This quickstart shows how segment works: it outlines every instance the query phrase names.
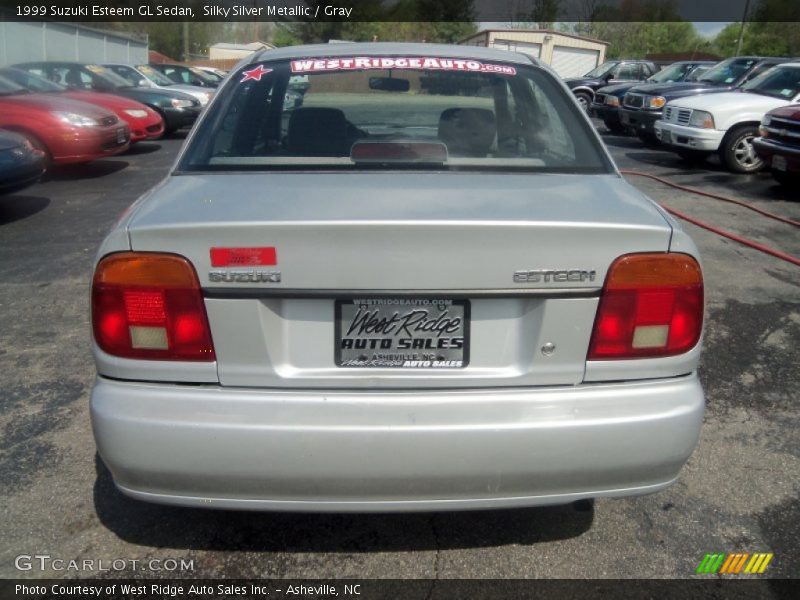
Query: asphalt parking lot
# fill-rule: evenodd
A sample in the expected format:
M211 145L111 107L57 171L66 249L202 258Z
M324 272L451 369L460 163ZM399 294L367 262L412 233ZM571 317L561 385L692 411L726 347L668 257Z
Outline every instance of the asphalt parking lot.
M89 342L89 296L92 261L100 240L126 207L163 176L183 140L179 136L141 145L123 156L49 173L43 182L17 194L0 198L0 540L0 577L90 576L110 573L18 571L13 564L19 554L45 554L64 559L192 559L194 570L180 573L125 570L119 575L217 577L578 578L589 577L688 577L706 552L774 552L766 577L800 577L800 418L797 405L800 374L800 268L687 224L703 255L707 290L707 332L701 373L709 404L700 444L676 485L658 495L549 508L442 514L382 515L312 515L241 513L170 508L140 503L120 496L95 452L87 400L94 374ZM621 169L634 169L751 202L776 213L800 220L800 191L781 190L768 175L733 176L712 161L701 167L687 165L670 153L630 137L611 136L598 126ZM795 229L736 206L688 194L646 179L629 177L632 183L654 198L712 224L800 257L800 236Z

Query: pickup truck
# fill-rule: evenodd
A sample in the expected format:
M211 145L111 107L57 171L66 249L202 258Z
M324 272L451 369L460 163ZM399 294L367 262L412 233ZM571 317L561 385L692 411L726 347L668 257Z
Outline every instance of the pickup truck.
M665 144L684 158L690 160L702 160L717 152L723 165L730 171L740 173L754 173L765 167L763 159L756 153L753 142L759 131L759 125L767 111L786 106L797 106L800 101L800 62L792 62L775 67L745 85L739 90L718 94L685 98L670 102L665 107L663 120L656 122L656 136Z
M601 119L609 130L616 133L621 133L626 129L620 119L620 108L624 97L630 89L640 84L636 82L626 82L603 87L598 90L591 105L591 113ZM709 69L715 63L711 61L679 61L668 66L647 79L647 83L660 84L688 81L695 81Z
M768 58L749 56L728 59L719 63L704 74L697 81L665 84L651 84L635 86L624 97L620 111L620 119L623 125L632 129L645 141L653 141L655 137L655 123L662 118L664 105L675 99L703 94L729 91L740 87L767 70L778 64L789 62L788 58Z

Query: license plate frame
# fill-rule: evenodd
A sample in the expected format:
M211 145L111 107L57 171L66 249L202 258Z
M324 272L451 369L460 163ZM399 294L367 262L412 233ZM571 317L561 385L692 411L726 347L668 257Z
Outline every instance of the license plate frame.
M127 135L124 127L123 127L116 129L116 134L117 144L123 144L127 142Z
M670 131L662 128L661 133L661 141L666 144L671 144L672 142L672 136Z
M467 368L470 358L471 303L466 299L402 297L366 297L342 298L334 301L334 360L338 368L420 370L457 370ZM355 347L362 339L365 347ZM346 339L352 346L346 349ZM385 340L391 341L388 348Z

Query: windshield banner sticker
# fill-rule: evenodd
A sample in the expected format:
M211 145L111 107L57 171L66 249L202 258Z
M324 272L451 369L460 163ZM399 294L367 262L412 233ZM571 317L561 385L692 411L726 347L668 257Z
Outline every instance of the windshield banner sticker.
M291 69L293 73L305 73L347 70L376 69L416 69L492 73L507 75L516 75L516 69L511 66L478 62L474 60L454 59L427 57L349 57L347 58L312 59L295 60L291 61Z

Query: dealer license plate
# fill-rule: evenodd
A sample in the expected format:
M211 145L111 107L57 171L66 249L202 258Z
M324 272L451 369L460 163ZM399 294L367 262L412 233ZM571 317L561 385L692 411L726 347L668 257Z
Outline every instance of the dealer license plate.
M428 298L355 298L335 301L335 361L338 367L356 368L454 369L467 367L469 357L469 301Z
M783 171L787 171L787 162L786 157L777 155L773 155L772 160L772 168L776 170Z
M671 132L667 130L663 129L661 131L661 142L668 144L672 143L672 139Z
M122 144L126 142L127 141L127 137L125 128L118 128L116 132L117 138L117 142L118 144Z

